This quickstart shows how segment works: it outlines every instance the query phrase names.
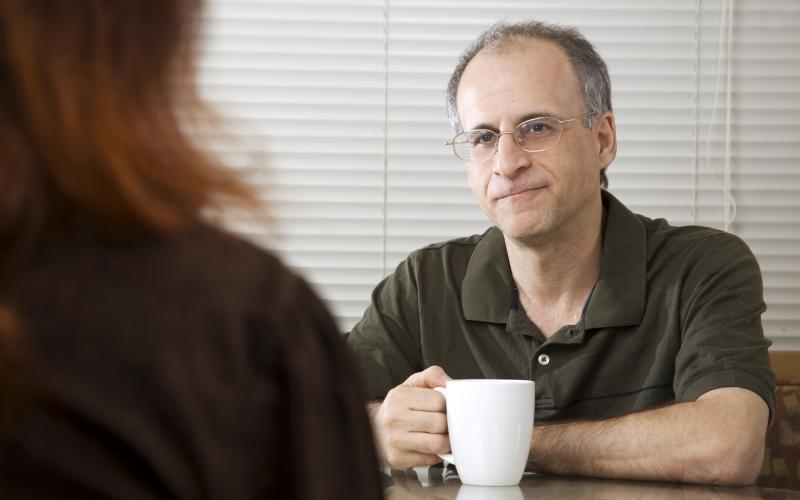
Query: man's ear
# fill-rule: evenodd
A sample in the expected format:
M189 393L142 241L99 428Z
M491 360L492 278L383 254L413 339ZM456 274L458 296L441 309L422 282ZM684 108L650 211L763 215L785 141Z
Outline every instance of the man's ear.
M593 131L598 148L598 158L601 168L607 168L615 158L617 149L616 134L616 125L614 115L609 112L605 112L596 120L593 127Z

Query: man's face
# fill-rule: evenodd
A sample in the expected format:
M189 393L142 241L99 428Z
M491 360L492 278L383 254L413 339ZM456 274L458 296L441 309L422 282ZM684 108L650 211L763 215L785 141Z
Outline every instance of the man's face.
M607 165L596 131L583 127L581 115L577 120L566 124L560 142L552 149L534 153L523 151L509 134L501 136L497 154L491 159L468 165L468 182L482 210L507 237L530 242L545 241L559 231L568 229L577 218L584 217L599 209L600 170ZM563 120L583 113L583 102L574 71L563 50L551 42L527 39L521 46L514 45L501 50L484 51L475 56L464 71L458 88L457 103L462 130L481 128L504 132L512 131L520 122L539 115L549 115Z

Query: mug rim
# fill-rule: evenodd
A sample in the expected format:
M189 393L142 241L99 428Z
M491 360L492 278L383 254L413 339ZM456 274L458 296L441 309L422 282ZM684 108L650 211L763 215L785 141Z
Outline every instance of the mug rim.
M455 379L447 381L447 385L453 384L472 383L479 383L487 385L515 385L534 384L534 381L530 380L516 379Z

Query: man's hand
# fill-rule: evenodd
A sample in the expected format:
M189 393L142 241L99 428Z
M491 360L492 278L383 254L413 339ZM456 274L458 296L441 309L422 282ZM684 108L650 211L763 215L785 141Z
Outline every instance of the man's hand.
M450 451L450 445L448 436L444 397L432 388L444 386L450 378L438 365L412 375L402 384L389 391L382 403L373 403L368 406L380 454L384 460L390 467L399 469L434 464L442 461L436 454Z

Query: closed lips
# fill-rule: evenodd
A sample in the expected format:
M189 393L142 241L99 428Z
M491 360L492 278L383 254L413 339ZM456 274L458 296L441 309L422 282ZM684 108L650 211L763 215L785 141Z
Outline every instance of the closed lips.
M500 199L524 193L529 191L533 191L541 189L542 189L546 186L536 186L532 187L529 187L524 189L516 190L513 191L508 193L503 194L497 197L496 199Z

